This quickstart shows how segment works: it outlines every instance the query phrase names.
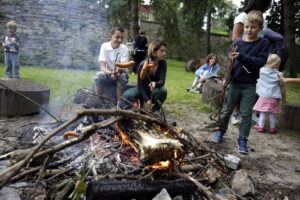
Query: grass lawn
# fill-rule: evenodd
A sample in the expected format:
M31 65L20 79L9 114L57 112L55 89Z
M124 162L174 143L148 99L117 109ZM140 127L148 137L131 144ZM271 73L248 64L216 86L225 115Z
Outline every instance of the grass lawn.
M90 88L93 82L92 78L97 71L64 70L49 68L21 66L20 70L21 78L47 85L50 89L51 93L51 104L73 102L73 96L77 89L84 87ZM180 107L177 105L184 104L190 106L201 112L208 112L213 110L207 104L200 103L200 95L186 92L186 88L190 86L194 78L194 74L185 72L184 65L186 63L173 60L168 60L168 67L167 72L166 87L168 90L168 96L165 109L180 114ZM300 103L300 86L292 85L287 85L287 101L290 102ZM5 67L0 64L0 77L4 77L5 71ZM130 75L130 81L136 81L137 77L136 75Z

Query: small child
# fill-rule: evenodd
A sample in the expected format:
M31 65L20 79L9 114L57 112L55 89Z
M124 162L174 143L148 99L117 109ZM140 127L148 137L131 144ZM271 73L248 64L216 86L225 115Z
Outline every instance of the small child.
M103 94L110 85L116 85L117 89L116 91L116 95L118 99L122 94L125 88L128 81L128 70L115 67L115 63L121 63L128 62L128 48L123 44L121 44L123 40L124 36L124 30L120 27L113 27L109 35L110 41L102 44L101 47L98 61L100 62L100 72L98 72L94 78L95 82L95 86L96 94Z
M17 25L15 21L9 21L7 24L7 34L4 35L2 45L4 49L4 57L6 69L6 77L9 78L20 78L19 69L19 57L18 53L19 53L20 40L18 36L16 34L17 29Z
M195 74L196 76L193 82L192 86L192 90L188 89L187 91L194 91L198 93L202 93L202 87L207 78L211 76L216 75L218 74L220 70L220 65L219 67L217 56L214 54L209 54L206 58L206 63L197 70L196 70Z
M269 42L257 35L262 30L264 21L262 12L256 11L252 11L248 13L244 26L245 37L239 40L236 40L231 46L238 46L237 52L232 52L231 56L234 61L234 65L231 74L231 82L228 86L225 96L226 100L224 104L220 118L219 130L215 134L211 141L218 143L222 142L223 137L227 130L229 120L235 106L239 106L242 119L239 131L238 146L240 153L248 153L247 143L251 127L251 121L252 109L256 100L256 81L259 77L259 71L266 63L269 52Z
M285 103L285 89L283 84L280 84L280 82L277 78L277 73L281 78L284 74L278 71L281 61L280 57L276 54L270 54L267 61L266 65L260 69L260 76L257 82L256 88L256 92L259 96L259 97L253 109L255 111L260 112L259 124L253 127L259 132L265 132L264 127L267 114L269 114L270 126L269 133L273 134L276 133L276 119L275 114L280 112L280 105L279 101L281 100Z

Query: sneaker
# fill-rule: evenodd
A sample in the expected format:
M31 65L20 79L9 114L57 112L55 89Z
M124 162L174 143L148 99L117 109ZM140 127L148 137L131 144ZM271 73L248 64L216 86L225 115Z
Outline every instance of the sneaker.
M260 123L259 122L259 116L258 118L257 113L253 113L252 116L252 121L256 124Z
M257 131L262 133L265 132L264 128L263 128L258 125L254 125L253 128L257 130Z
M247 154L248 153L247 140L245 139L239 139L238 142L238 146L240 154L241 153Z
M268 132L271 134L275 134L276 133L276 129L274 128L270 128Z
M239 118L237 117L239 116L238 112L234 112L232 115L231 121L232 125L235 125L240 122Z
M217 131L215 134L215 135L212 139L213 142L218 143L222 142L223 135L225 134L225 133L221 131Z

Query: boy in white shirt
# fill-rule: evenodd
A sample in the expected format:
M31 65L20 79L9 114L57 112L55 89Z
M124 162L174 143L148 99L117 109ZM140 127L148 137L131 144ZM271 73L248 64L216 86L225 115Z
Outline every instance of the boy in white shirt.
M119 63L128 62L128 48L123 44L121 44L124 38L124 30L120 27L114 27L111 31L109 35L110 41L102 44L98 61L100 62L100 72L97 73L95 77L95 88L96 94L103 94L108 86L116 85L117 89L116 91L116 95L118 99L122 94L128 81L128 69L123 69L116 67L114 63Z

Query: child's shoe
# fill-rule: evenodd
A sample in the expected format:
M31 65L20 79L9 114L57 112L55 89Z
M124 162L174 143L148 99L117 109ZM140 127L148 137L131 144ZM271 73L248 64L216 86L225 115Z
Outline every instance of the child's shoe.
M248 153L247 140L248 139L239 139L238 141L238 145L239 151L240 153L247 154Z
M253 128L257 130L257 131L262 133L265 132L264 128L263 128L258 125L254 125Z
M213 142L218 143L222 142L223 135L226 134L224 132L220 131L216 131L215 135L212 139Z
M276 129L274 128L270 128L269 131L270 134L275 134L276 133Z

